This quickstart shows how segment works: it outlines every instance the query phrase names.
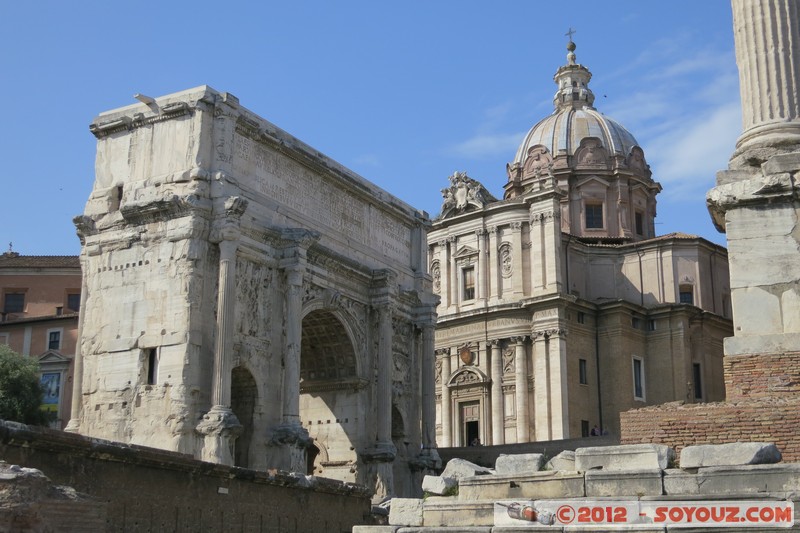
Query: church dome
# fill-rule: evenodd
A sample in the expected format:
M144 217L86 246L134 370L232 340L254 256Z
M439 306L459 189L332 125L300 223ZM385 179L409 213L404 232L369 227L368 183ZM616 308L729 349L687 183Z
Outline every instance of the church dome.
M614 120L589 107L578 108L564 107L537 123L527 134L518 149L513 162L523 164L528 154L529 149L537 145L545 147L553 157L560 155L574 155L582 140L588 137L596 137L610 155L628 156L634 146L638 146L638 143L631 133Z
M608 156L618 156L627 157L638 143L631 133L617 122L597 111L593 106L594 96L588 85L592 75L587 68L575 62L575 45L571 40L568 46L567 64L560 67L554 76L554 80L558 88L553 100L555 109L553 113L536 124L528 133L518 148L513 164L523 165L530 154L531 148L538 146L545 147L551 158L561 156L573 156L580 146L583 140L592 137L597 139Z

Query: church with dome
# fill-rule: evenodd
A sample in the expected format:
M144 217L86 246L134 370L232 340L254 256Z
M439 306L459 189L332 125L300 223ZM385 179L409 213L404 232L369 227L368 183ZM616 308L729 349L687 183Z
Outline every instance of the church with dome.
M508 171L502 199L495 198L484 185L464 172L455 172L442 192L444 205L428 236L430 268L434 292L440 297L436 333L436 435L439 446L495 445L619 433L619 412L648 405L680 400L688 403L723 400L723 338L732 335L729 273L726 248L690 234L674 233L659 236L655 234L656 198L662 187L653 177L644 152L633 135L620 124L594 108L590 70L576 62L575 43L569 41L567 61L555 74L554 112L534 125L522 140Z

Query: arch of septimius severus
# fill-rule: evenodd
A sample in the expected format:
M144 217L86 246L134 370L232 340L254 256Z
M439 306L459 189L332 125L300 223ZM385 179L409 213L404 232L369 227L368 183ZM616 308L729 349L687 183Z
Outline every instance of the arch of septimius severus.
M91 436L179 451L212 462L262 469L281 468L374 486L378 495L412 494L419 488L419 473L436 464L433 400L433 336L435 303L427 270L426 239L429 218L239 105L237 98L204 86L101 114L90 127L98 141L95 183L83 215L75 219L82 242L81 260L84 273L80 347L76 365L75 397L69 429Z

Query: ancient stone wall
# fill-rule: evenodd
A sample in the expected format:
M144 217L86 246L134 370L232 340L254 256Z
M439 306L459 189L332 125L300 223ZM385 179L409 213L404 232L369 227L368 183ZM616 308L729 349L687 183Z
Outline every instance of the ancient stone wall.
M0 458L9 463L40 469L55 483L68 485L107 504L107 532L188 531L246 531L251 532L350 531L354 525L363 523L370 510L369 492L361 486L273 470L262 472L202 462L178 453L88 438L77 435L0 421Z

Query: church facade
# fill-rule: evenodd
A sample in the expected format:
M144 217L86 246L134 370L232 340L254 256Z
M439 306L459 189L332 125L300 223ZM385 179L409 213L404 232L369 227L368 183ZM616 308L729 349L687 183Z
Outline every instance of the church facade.
M240 105L236 97L204 86L100 114L90 128L98 140L95 184L83 215L75 219L82 242L83 277L80 344L75 363L76 383L69 430L95 437L183 452L203 460L261 470L276 468L363 484L376 490L377 496L417 494L423 471L438 464L434 434L433 390L435 303L426 255L427 214L414 209Z
M656 197L662 186L653 180L643 152L631 132L593 108L589 69L575 62L574 43L570 42L567 64L556 71L555 111L530 129L508 167L503 199L495 199L481 183L458 171L449 178L441 212L427 238L434 292L440 296L436 334L436 435L440 447L513 443L587 436L596 431L619 433L619 412L640 406L678 400L697 402L723 399L722 338L732 335L727 250L704 239L681 233L655 235Z

